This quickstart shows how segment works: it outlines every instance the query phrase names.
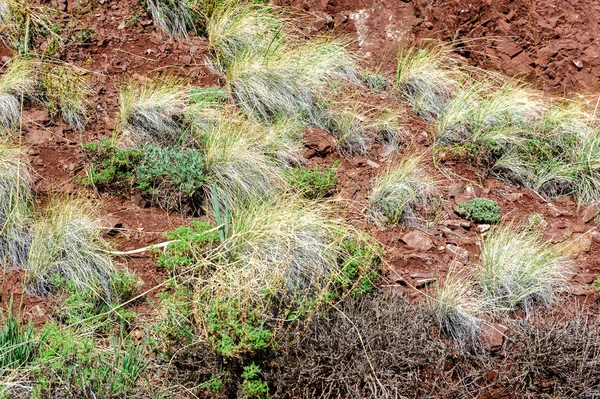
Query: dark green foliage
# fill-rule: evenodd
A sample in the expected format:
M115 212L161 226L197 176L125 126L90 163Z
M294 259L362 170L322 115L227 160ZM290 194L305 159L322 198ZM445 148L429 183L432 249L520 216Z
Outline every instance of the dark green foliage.
M203 167L203 160L200 152L191 148L168 147L164 148L149 144L144 146L141 150L142 156L135 168L136 184L140 190L153 193L165 184L167 189L174 189L179 191L183 197L191 198L202 186L204 182L204 177L202 173Z
M204 245L216 243L219 238L217 231L213 231L213 226L209 223L197 221L192 221L189 227L183 226L179 227L172 231L165 233L166 238L175 242L169 243L164 252L160 250L157 265L171 271L181 267L192 265L195 259L194 252L199 251Z
M192 310L191 306L193 298L192 290L184 285L176 285L173 280L169 280L166 285L171 287L168 291L164 291L158 294L158 298L160 302L162 317L153 327L153 331L159 338L156 345L168 353L172 353L174 348L179 348L192 343L195 338L194 331Z
M356 241L348 240L342 243L342 247L347 254L342 261L342 275L335 280L336 287L346 290L350 288L352 294L358 296L366 294L375 287L375 282L380 275L379 267L383 253L383 249L378 246L365 246Z
M92 185L101 190L121 191L127 189L133 189L158 200L160 205L167 209L181 208L188 204L195 204L201 201L201 189L205 181L203 171L204 162L200 151L189 148L182 148L175 146L162 148L152 144L147 144L137 150L116 148L109 140L103 139L99 144L95 143L84 144L83 147L93 163L87 170L87 176L80 181L85 184Z
M5 369L16 369L30 363L36 355L40 343L44 341L44 335L38 336L35 334L33 325L29 323L26 327L13 315L12 306L12 299L9 306L7 315L2 314L1 320L2 324L0 328L0 377Z
M268 387L267 383L260 378L261 373L261 369L254 362L250 365L244 367L241 377L243 380L242 387L242 391L247 395L252 398L257 398L262 399L268 397Z
M42 333L47 335L47 341L35 362L35 388L32 396L37 398L76 397L128 397L135 392L135 386L137 381L145 371L149 362L144 345L137 344L127 338L115 336L110 339L109 350L98 347L96 342L90 338L79 335L75 329L67 328L61 328L56 324L49 324Z
M272 345L271 336L272 332L268 329L263 327L260 315L253 312L248 312L242 317L239 304L223 302L216 297L210 301L210 310L206 316L209 330L209 342L213 349L225 357L231 356L241 352L245 352L249 353L263 351L269 349Z
M288 183L301 195L309 199L320 199L330 194L338 182L336 171L338 164L334 164L334 167L328 169L318 165L316 165L309 169L293 168L285 171L285 176Z
M132 298L139 288L139 281L134 276L122 271L119 271L111 276L109 283L114 294L114 298L110 302L98 294L98 287L89 287L83 290L79 289L70 281L65 281L62 285L68 294L64 300L59 315L61 322L67 325L86 325L100 331L106 331L111 328L113 322L121 323L121 327L126 328L135 316L135 312L128 310L119 304Z
M457 212L460 215L465 218L473 221L477 223L482 223L493 224L501 220L501 214L500 216L501 209L499 205L496 201L485 198L476 198L459 205Z

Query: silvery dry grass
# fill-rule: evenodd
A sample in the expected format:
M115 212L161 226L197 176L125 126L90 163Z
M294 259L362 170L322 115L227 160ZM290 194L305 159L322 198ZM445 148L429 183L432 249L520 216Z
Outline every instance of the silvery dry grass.
M284 36L283 29L283 18L271 7L252 4L244 4L233 1L227 1L222 6L217 8L207 20L206 27L210 48L214 51L219 67L226 70L234 63L241 58L251 58L259 54L264 54L271 48L276 48L280 46Z
M499 84L493 78L479 77L478 80L464 79L459 85L453 98L440 115L438 123L438 139L442 142L449 143L469 141L476 143L487 143L491 142L501 145L511 144L521 139L523 130L532 129L534 125L542 116L546 109L544 102L531 90L524 84L514 81L510 81Z
M101 227L91 215L91 205L81 200L70 199L62 202L55 201L47 211L45 217L37 222L34 228L28 264L26 268L27 276L27 287L33 293L40 296L46 296L52 294L58 286L65 282L73 284L77 289L82 290L90 288L94 290L98 296L107 300L111 300L112 294L109 284L110 276L116 271L114 263L106 251L108 246L101 237Z
M337 221L328 218L324 208L289 197L284 198L255 199L234 211L229 236L206 260L215 271L205 280L200 280L196 288L197 307L201 330L208 334L208 326L203 315L208 314L205 307L211 298L228 304L228 308L242 321L259 317L258 324L272 331L272 339L280 339L290 328L291 315L301 307L310 303L306 309L309 318L324 298L323 294L330 288L334 280L342 275L340 260L348 255L341 245L344 240L355 236L351 230ZM366 269L370 265L360 265Z
M21 160L23 154L17 149L0 146L0 153L0 264L5 267L11 265L17 267L24 267L27 262L31 237L31 203L32 199L31 190L32 183L29 168Z
M429 121L435 121L450 102L457 87L460 77L454 61L448 54L447 50L439 46L429 45L421 47L408 47L400 50L397 59L397 67L394 88L399 97L410 104L418 115Z
M0 78L0 127L7 128L13 127L19 122L21 115L21 99L33 96L36 84L35 80L35 76L31 62L17 58L12 59L5 72Z
M218 65L227 77L227 84L235 102L250 115L254 115L264 121L271 121L283 117L296 117L300 114L306 122L318 125L321 123L316 105L319 99L334 82L359 82L354 59L343 42L321 39L310 41L291 35L286 35L283 31L284 20L269 7L254 5L234 5L230 3L213 15L208 25L209 42L216 56Z
M484 297L491 305L493 309L509 311L521 308L528 314L532 312L536 303L548 306L552 305L555 293L565 283L565 277L571 265L569 260L564 257L548 243L541 240L539 232L526 229L514 224L510 223L492 229L481 243L481 257L477 277Z
M85 129L90 112L87 102L92 93L87 72L80 68L71 65L47 63L44 68L41 79L41 86L44 92L45 101L52 114L61 116L63 120L75 129L82 131Z
M175 144L181 141L183 133L182 124L188 102L188 90L178 79L172 78L142 82L132 81L120 91L120 126L125 136L125 140L130 141L136 145L144 144L149 142L161 145Z
M190 1L186 0L147 0L146 3L152 15L154 23L169 37L182 36L188 39L188 29L193 28L193 21Z
M359 111L348 107L347 109L343 109L338 112L333 112L331 118L331 125L330 129L336 140L336 148L339 154L347 158L351 158L362 155L367 154L369 140L366 134L368 127L367 117L357 112Z
M432 199L436 192L435 182L424 171L420 157L412 156L400 160L379 175L374 181L370 201L369 216L376 224L391 223L403 223L411 225L417 224L420 219L417 213L417 207L426 210L430 209Z
M550 197L572 194L583 204L600 200L600 164L597 160L600 155L600 124L595 116L586 109L586 105L581 102L566 102L560 101L548 106L541 118L528 126L527 137L513 142L492 168L493 174L509 182L528 187ZM552 153L546 153L532 150L541 144ZM530 147L531 142L536 146Z
M434 282L433 297L429 298L429 305L433 312L435 318L439 325L442 332L457 341L460 345L471 346L476 344L479 339L484 315L486 310L486 306L482 299L478 297L474 283L466 276L461 276L457 270L450 270L442 282L438 281Z
M269 141L261 141L268 134L253 122L242 119L238 116L230 119L223 117L203 132L201 137L205 166L205 174L208 182L206 192L208 197L212 197L212 185L216 184L220 202L227 201L232 205L236 203L247 201L254 197L258 198L274 194L277 186L283 183L281 158L293 154L288 154L274 141L270 141L273 146L269 146Z

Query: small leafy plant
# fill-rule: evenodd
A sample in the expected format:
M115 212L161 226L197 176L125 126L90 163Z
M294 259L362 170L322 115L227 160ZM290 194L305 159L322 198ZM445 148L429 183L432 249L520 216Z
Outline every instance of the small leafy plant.
M296 168L290 169L285 171L285 177L287 181L299 194L308 199L320 199L330 194L339 180L336 174L336 169L339 163L337 162L329 169L316 165L308 169Z
M476 198L459 205L457 213L463 217L476 223L496 224L502 218L500 213L501 209L499 205L496 201L485 198Z

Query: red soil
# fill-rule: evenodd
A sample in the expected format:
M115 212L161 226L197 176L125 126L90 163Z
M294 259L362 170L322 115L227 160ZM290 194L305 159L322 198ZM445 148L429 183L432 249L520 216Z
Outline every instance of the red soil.
M528 77L542 79L548 88L566 90L597 87L600 71L597 57L599 26L596 18L600 6L593 0L582 1L580 6L565 6L561 0L475 2L460 12L459 1L444 2L430 1L431 7L415 2L356 0L291 2L315 15L309 19L308 33L325 32L328 28L324 22L330 15L335 28L357 38L356 45L370 66L380 66L383 76L393 76L394 54L398 39L431 36L462 40L461 52L473 63L513 74L526 73ZM84 174L85 160L79 144L111 136L116 123L118 107L118 87L129 78L173 73L183 76L191 85L214 86L220 79L206 68L204 60L208 55L205 38L192 37L190 41L164 39L135 0L93 2L79 17L78 29L92 29L93 35L89 45L70 48L65 60L91 70L95 95L90 101L96 114L85 133L73 132L70 127L49 117L47 111L38 106L26 111L22 139L28 158L38 175L36 190L40 203L55 193L80 193L94 199L108 231L118 225L118 235L107 238L118 250L128 250L160 242L162 232L188 222L188 218L164 212L137 199L96 193L77 184L76 177ZM532 192L484 176L474 167L450 156L442 156L438 167L429 166L431 174L437 177L442 197L438 225L424 230L432 242L431 249L419 250L406 245L400 238L411 229L395 226L380 229L366 222L365 216L372 179L393 160L380 155L380 144L374 139L367 157L341 161L336 198L340 199L340 216L376 237L386 249L385 262L389 284L410 292L419 279L477 259L480 236L475 225L460 219L452 209L457 203L480 195L499 201L505 219L525 220L532 213L542 214L548 223L548 238L558 242L583 235L584 247L576 261L573 293L595 300L591 280L600 274L600 259L595 255L600 248L595 221L583 224L577 204L570 198L549 201ZM5 308L11 295L23 315L39 323L49 316L52 303L23 293L21 272L9 271L3 274L0 308ZM306 132L307 164L324 163L339 158L332 147L333 140L324 131ZM145 290L159 285L165 277L150 257L124 258L123 263L143 280ZM416 116L408 116L406 123L413 151L430 154L432 141L427 124ZM368 102L410 113L404 105L382 96ZM467 41L474 37L505 36L510 33L517 39ZM66 11L74 11L77 1L63 1L53 4ZM123 23L137 11L141 19L130 28ZM7 56L11 51L0 45L0 56ZM577 69L573 60L580 60L585 67ZM550 23L551 5L557 10ZM463 259L462 250L469 251L468 259ZM543 50L562 46L557 51ZM137 311L151 311L146 307Z

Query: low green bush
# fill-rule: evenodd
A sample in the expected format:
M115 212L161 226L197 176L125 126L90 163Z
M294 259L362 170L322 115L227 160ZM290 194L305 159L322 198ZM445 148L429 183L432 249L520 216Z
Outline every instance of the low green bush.
M469 220L471 220L477 223L481 223L494 224L501 220L501 209L499 205L496 201L485 198L476 198L460 204L457 211L459 215Z
M81 183L93 186L101 190L122 191L128 189L138 191L152 199L156 199L158 203L166 209L180 208L184 205L191 204L197 204L200 200L202 188L205 181L203 170L204 163L201 152L191 148L169 147L160 147L153 144L147 144L138 149L126 149L116 148L109 140L105 139L98 143L91 143L82 145L91 160L91 165L87 170L87 176L81 179Z
M299 194L308 199L320 199L330 194L333 190L339 180L336 174L336 169L339 164L337 161L332 168L326 168L322 166L316 165L309 169L293 168L285 171L285 177L287 181Z

